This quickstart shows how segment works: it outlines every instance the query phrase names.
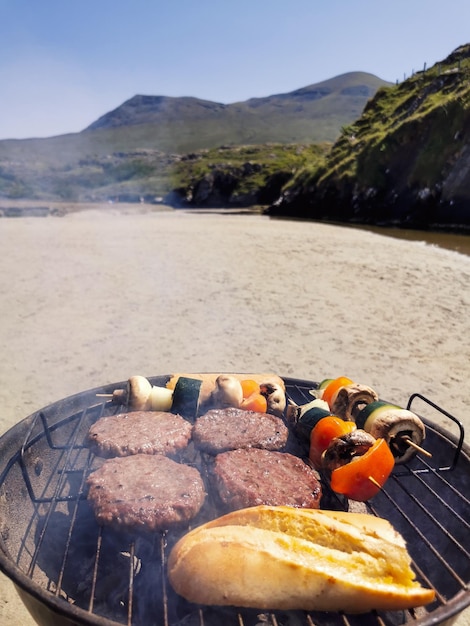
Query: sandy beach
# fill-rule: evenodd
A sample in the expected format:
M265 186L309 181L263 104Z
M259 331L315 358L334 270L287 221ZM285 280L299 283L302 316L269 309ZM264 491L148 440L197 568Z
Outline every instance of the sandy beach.
M60 217L0 218L0 282L1 304L0 345L0 435L31 413L59 399L102 384L121 381L136 373L148 376L176 371L273 371L281 375L316 380L344 375L375 388L381 397L403 406L413 391L425 395L462 421L470 433L470 415L467 409L470 374L470 257L419 242L408 242L365 231L322 224L270 219L264 216L175 211L108 212L89 210ZM0 576L0 624L28 626L33 623L8 580ZM456 623L470 625L468 610ZM455 432L455 426L442 419L441 424Z

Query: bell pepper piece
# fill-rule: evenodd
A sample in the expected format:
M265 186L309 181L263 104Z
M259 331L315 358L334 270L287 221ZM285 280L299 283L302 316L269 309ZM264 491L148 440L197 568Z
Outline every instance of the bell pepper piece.
M246 398L244 398L240 406L241 409L263 413L267 412L267 398L259 393L255 392Z
M334 438L344 435L356 429L355 423L351 421L346 421L336 416L331 415L322 418L313 428L310 435L310 441L309 458L316 469L320 469L322 465L322 455Z
M267 400L265 396L261 394L260 385L255 381L251 379L245 379L240 382L243 394L243 399L240 408L247 410L263 413L266 413L267 409Z
M243 394L243 398L247 398L254 393L260 393L260 385L255 381L251 379L245 379L240 381L241 386Z
M340 388L355 383L351 379L342 376L332 380L332 381L325 387L321 396L321 399L327 402L331 409L334 401L338 392Z
M364 455L357 457L349 463L332 471L330 483L332 490L356 501L364 501L368 500L377 494L388 478L393 468L395 463L393 455L385 439L379 438Z

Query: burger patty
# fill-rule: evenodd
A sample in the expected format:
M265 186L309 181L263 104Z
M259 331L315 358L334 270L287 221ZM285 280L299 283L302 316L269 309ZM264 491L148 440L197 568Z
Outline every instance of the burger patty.
M200 511L205 499L205 489L200 473L196 468L178 463L163 455L138 454L130 456L113 458L105 461L100 468L91 473L87 480L89 488L88 499L100 524L109 525L118 530L133 531L137 530L148 531L164 530L192 519Z
M223 452L215 457L212 472L212 481L223 504L230 510L234 510L263 504L277 506L283 505L304 508L320 508L321 488L316 472L299 458L287 453L251 448Z
M270 450L280 450L286 445L288 438L288 429L281 418L265 413L261 413L235 408L212 409L196 420L193 429L193 440L198 449L211 454L215 454L229 450L252 447Z
M89 446L96 455L104 457L127 456L141 453L146 454L159 454L170 455L186 447L191 437L192 424L179 415L167 412L147 411L135 411L101 418L90 428L88 435Z

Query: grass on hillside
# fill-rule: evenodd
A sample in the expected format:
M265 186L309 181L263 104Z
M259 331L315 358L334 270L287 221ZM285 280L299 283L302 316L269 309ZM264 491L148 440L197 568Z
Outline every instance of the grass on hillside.
M470 104L470 59L462 58L456 63L451 56L447 63L440 63L426 71L418 73L397 86L380 89L365 108L362 116L354 123L342 129L341 136L333 146L324 168L316 174L318 184L329 178L355 178L365 185L380 186L384 183L384 170L394 163L394 154L402 154L403 144L412 146L414 137L420 136L419 151L416 155L410 184L417 183L425 184L436 178L446 160L455 148L451 139L464 129Z
M291 179L299 171L323 161L330 148L330 144L293 145L266 144L259 146L254 145L234 147L226 146L190 154L179 161L173 169L172 182L175 189L188 189L215 171L229 173L237 178L236 187L234 193L240 195L264 189L274 176L286 181Z

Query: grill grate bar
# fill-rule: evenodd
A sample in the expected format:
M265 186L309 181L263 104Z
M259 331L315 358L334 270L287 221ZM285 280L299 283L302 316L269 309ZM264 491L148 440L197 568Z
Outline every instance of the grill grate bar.
M67 474L64 470L69 464L79 432L79 423L77 423L69 439L70 446L66 451L65 455L61 453L55 465L55 469L51 474L47 484L49 484L53 475L57 473L59 477L52 497L48 501L53 504L48 508L44 524L37 542L36 548L31 561L28 571L28 575L32 577L45 535L48 524L52 514L55 510L56 505L59 500L59 496L65 484ZM24 456L24 445L20 459L21 467L23 472L23 476L27 475ZM59 471L63 456L65 458L62 469ZM33 501L38 502L44 500L40 498ZM68 500L77 498L74 495L73 498L67 498Z
M67 536L65 548L58 576L57 584L56 595L60 593L66 565L72 540L72 534L76 523L80 501L83 496L85 485L86 475L84 471L82 474L81 483L76 496L75 504L72 511L70 524Z
M446 472L439 468L433 468L423 457L417 457L424 467L421 471L420 469L411 470L416 477L421 479L421 475L427 473L432 473L438 480L444 484L446 489L452 492L464 505L470 506L470 500L464 493L460 491L451 483L446 478ZM436 497L440 501L444 503L443 499L437 492L433 492ZM461 518L463 522L470 528L470 523ZM425 482L426 487L428 487Z
M129 578L128 597L128 601L127 620L128 626L132 625L133 600L134 588L134 577L135 555L135 542L132 542L130 546L129 555L130 555L129 562Z
M162 594L163 614L164 626L169 626L168 609L168 591L167 589L165 572L166 566L166 535L162 533L160 541L161 570L162 576L161 575L162 583Z
M63 485L63 481L60 477L64 470L69 464L72 453L77 447L77 439L80 431L80 427L85 411L80 419L77 420L73 429L65 445L60 446L54 445L51 447L50 431L49 427L44 426L43 434L40 437L45 436L50 449L63 451L58 454L57 460L42 491L43 496L36 495L28 469L29 463L26 457L26 451L36 442L39 437L35 437L31 440L27 438L21 449L19 460L25 483L32 501L38 504L55 501L75 499L75 496L64 497L60 498L59 495ZM48 497L44 496L56 475L59 475L59 479L52 496ZM46 419L43 413L40 413L41 423L45 425ZM30 431L34 428L34 421ZM71 418L67 423L72 423Z
M98 574L98 566L100 558L102 545L103 533L102 528L100 525L98 534L94 561L90 596L89 605L88 609L89 613L93 613L94 609L94 602L96 593Z
M384 489L383 493L390 502L419 537L434 556L448 572L459 584L462 588L466 588L466 584L453 568L447 562L429 539L413 521L396 500ZM389 480L393 479L419 507L432 522L441 529L447 538L455 542L453 535L448 532L429 512L414 495L409 492L393 475ZM461 548L460 543L456 545ZM373 505L370 509L374 510Z
M436 595L436 599L442 604L446 604L446 599L431 581L429 577L425 573L419 565L418 565L414 559L412 562L413 568L418 576L422 579L427 586L434 589ZM414 615L411 610L411 615Z
M461 515L433 489L430 485L426 483L420 475L416 473L415 478L421 484L423 488L433 495L439 503L440 503L445 507L447 512L452 514L464 527L470 530L470 523ZM407 494L410 499L417 504L420 508L459 549L464 553L467 558L470 558L470 552L462 544L458 542L452 534L441 524L439 520L432 515L422 504L418 498L407 490ZM441 475L431 469L432 473L439 479L443 479ZM463 499L468 505L468 500L464 497ZM404 489L403 483L399 485Z

